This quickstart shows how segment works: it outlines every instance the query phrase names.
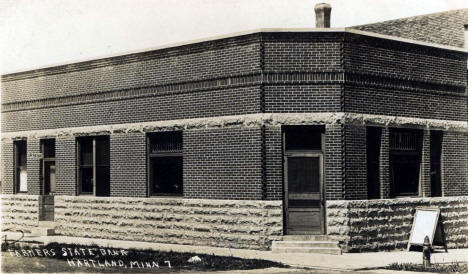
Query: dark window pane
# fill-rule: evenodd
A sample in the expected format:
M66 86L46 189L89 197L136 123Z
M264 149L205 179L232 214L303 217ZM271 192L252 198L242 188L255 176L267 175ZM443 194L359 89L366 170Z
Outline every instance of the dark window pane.
M293 193L312 192L319 192L320 186L320 172L319 157L288 157L288 191Z
M109 166L98 166L100 167L96 167L96 183L97 181L96 188L96 196L109 196L110 194L110 170Z
M101 166L108 166L110 163L110 155L109 138L107 137L99 137L101 138L96 138L96 165Z
M82 139L79 141L80 147L80 165L85 166L92 166L93 164L93 150L92 139Z
M42 152L44 157L47 158L54 158L55 156L55 139L44 139L46 140L41 140L42 142L43 151Z
M178 157L152 157L150 161L151 174L152 180L152 186L153 194L183 194L183 162L182 157L176 156Z
M323 131L323 127L311 126L288 126L284 128L285 132L285 150L321 150L321 136Z
M419 176L420 170L419 155L393 155L391 159L392 163L392 173L395 195L399 195L403 196L410 195L418 195L419 191Z
M290 208L299 207L297 208L312 207L320 207L321 200L313 200L309 199L305 200L299 200L289 199L288 205Z
M178 151L182 151L182 132L176 131L178 132L162 132L150 134L150 153L173 152Z
M91 167L87 168L80 168L81 188L81 192L84 193L93 193L93 168Z
M379 165L380 149L381 129L374 127L367 127L367 184L368 198L380 198L380 186Z
M442 196L441 181L441 163L442 141L443 136L441 131L430 131L430 147L431 169L431 197L438 197Z
M26 167L27 165L27 148L26 141L19 141L14 144L16 144L17 162L17 166L21 166Z

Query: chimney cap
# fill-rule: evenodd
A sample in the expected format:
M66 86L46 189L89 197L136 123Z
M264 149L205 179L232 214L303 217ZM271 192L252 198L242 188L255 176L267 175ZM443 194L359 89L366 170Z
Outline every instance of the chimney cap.
M327 3L320 3L316 4L314 8L316 11L320 9L331 9L331 5Z

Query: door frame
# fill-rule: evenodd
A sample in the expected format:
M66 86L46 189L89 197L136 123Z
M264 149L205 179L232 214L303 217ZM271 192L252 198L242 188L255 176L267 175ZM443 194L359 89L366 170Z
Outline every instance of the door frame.
M300 151L285 151L283 161L284 165L284 203L285 223L285 227L284 231L287 236L289 233L289 207L288 203L289 198L288 183L288 157L312 157L310 158L319 157L319 174L320 178L319 182L320 200L320 232L322 236L326 233L325 226L325 212L324 185L324 153L320 150L314 150L306 151L302 150Z

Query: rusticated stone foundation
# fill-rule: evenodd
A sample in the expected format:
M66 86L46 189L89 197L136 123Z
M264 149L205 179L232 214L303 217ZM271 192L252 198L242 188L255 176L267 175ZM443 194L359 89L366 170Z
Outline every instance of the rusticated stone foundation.
M32 228L37 227L39 219L39 196L35 195L1 195L2 227L1 226L2 231L22 231L26 233L30 232Z
M446 241L449 248L457 248L468 247L468 197L443 197L439 198L413 198L374 200L327 201L327 221L328 235L332 238L339 241L342 248L345 252L355 252L385 250L404 249L407 245L413 221L414 214L417 207L438 207L441 211L441 219L446 237Z
M272 240L280 239L283 232L282 201L255 201L158 198L89 197L77 196L55 196L55 210L56 232L63 235L70 236L167 243L253 249L269 249Z

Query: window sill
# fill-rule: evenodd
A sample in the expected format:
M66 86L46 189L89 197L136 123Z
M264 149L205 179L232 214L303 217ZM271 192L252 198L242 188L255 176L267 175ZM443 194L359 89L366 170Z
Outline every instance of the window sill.
M186 198L182 195L150 195L149 198L160 198L177 199L182 199Z

